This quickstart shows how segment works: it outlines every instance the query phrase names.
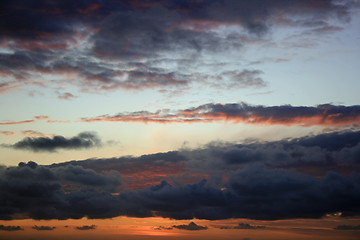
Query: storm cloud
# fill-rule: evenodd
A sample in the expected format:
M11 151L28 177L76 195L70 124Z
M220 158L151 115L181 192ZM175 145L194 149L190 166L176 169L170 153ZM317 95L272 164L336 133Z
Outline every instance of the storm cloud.
M97 147L101 146L101 141L99 137L95 133L89 132L83 132L72 138L66 138L62 136L53 136L52 138L48 137L28 137L18 142L11 145L7 145L3 144L2 147L10 147L16 149L26 150L30 150L36 152L42 151L49 152L54 152L59 149L80 149Z

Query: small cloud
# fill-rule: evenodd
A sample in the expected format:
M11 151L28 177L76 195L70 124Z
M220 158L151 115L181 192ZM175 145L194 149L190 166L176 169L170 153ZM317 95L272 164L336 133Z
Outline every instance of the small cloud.
M64 93L61 93L57 92L58 96L58 99L65 100L71 100L73 99L78 97L68 92Z
M21 132L24 136L31 137L45 137L50 136L45 134L44 134L40 132L32 130L25 130Z
M197 223L192 222L187 225L173 225L174 228L185 230L195 231L198 230L206 230L209 228L206 226L202 226L195 224Z
M333 229L337 230L360 230L360 225L338 225L338 226Z
M96 225L85 225L83 226L75 227L75 229L80 230L91 230L96 229Z
M50 117L45 115L44 115L40 115L38 116L34 116L35 119L40 120L48 119Z
M58 149L78 149L98 147L102 145L100 138L94 133L90 132L83 132L72 138L66 138L62 136L53 136L52 138L48 137L27 137L20 141L14 144L10 145L6 144L2 144L1 146L6 147L17 149L30 150L35 152L44 151L50 152L54 152Z
M0 122L0 125L13 125L22 124L31 123L35 121L36 120L26 120L22 121L18 121L4 122Z
M261 229L266 228L265 226L257 225L252 225L245 223L239 223L238 226L221 226L220 229Z
M14 231L25 230L19 226L8 226L0 225L0 230L5 231Z
M15 134L15 132L9 131L0 131L0 135L11 136Z
M35 225L31 228L36 230L39 231L48 231L53 230L57 227L47 226L39 226Z
M152 228L155 230L172 230L173 228L173 227L159 226L157 227Z

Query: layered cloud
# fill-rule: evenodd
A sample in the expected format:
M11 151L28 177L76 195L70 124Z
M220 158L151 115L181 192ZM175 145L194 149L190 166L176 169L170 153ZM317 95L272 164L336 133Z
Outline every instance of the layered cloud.
M360 106L356 105L352 106L347 106L326 104L313 107L284 105L280 106L273 106L251 105L244 103L222 104L214 104L210 103L193 108L181 110L173 112L170 110L160 110L156 112L141 111L129 113L120 113L116 115L104 115L92 118L83 118L82 121L87 122L112 121L113 122L136 122L175 123L181 123L204 122L202 123L225 121L236 123L272 125L280 124L281 125L290 125L311 126L315 125L326 126L337 126L357 124L360 123Z
M256 142L237 144L224 143L210 144L200 149L182 149L178 151L145 155L138 157L127 157L66 162L49 166L40 166L33 162L20 163L18 167L1 168L0 191L3 193L0 198L3 203L0 214L1 219L11 219L14 215L37 219L98 218L109 218L118 216L145 217L157 216L178 219L214 219L243 218L269 220L299 218L319 218L326 215L341 212L343 216L360 215L360 159L360 132L349 131L331 133L273 142ZM240 225L244 228L249 226Z
M262 87L266 85L263 79L259 77L260 70L239 69L239 61L222 67L217 60L208 61L211 54L224 54L241 49L255 42L264 40L272 26L303 29L304 34L322 34L340 31L351 19L351 10L358 6L357 1L290 1L278 0L269 2L255 1L236 1L232 0L220 1L148 1L144 4L131 0L127 1L95 0L83 2L66 1L52 2L38 0L29 2L19 1L1 2L3 13L0 17L0 74L5 79L0 85L0 93L4 94L19 88L26 89L32 86L52 87L60 99L72 100L76 96L69 92L58 92L58 87L65 83L77 86L82 91L94 92L120 89L181 88L187 87L194 82L203 83L210 79L209 86L217 85L217 79L224 78L224 87ZM208 65L217 65L218 71L212 71L210 78L202 75L209 70ZM48 81L48 77L59 80Z
M167 217L177 219L215 219L238 218L263 219L271 220L293 218L319 218L326 214L340 211L346 216L359 214L360 208L359 204L360 196L359 174L353 174L347 177L334 173L329 173L321 178L316 178L293 171L274 169L259 166L240 169L232 173L224 188L215 187L204 180L194 184L172 185L164 181L149 188L138 190L121 192L116 194L100 189L96 190L90 185L86 188L76 189L65 191L61 184L60 178L50 181L42 181L47 176L43 171L54 171L43 167L36 166L32 169L29 165L18 168L2 169L1 190L7 200L2 207L1 219L9 219L15 214L37 219L60 219L89 217L87 218L109 218L117 216L145 217L156 216ZM180 229L197 230L206 228L193 224L182 226L172 226ZM15 175L21 171L28 171L32 174L31 178L24 174L20 178Z
M89 132L83 132L72 138L66 138L62 136L53 136L52 138L48 137L27 137L22 140L11 145L7 144L3 144L0 146L24 150L30 150L35 152L44 151L50 152L54 152L59 149L80 149L97 147L101 146L101 141L99 137L95 133Z

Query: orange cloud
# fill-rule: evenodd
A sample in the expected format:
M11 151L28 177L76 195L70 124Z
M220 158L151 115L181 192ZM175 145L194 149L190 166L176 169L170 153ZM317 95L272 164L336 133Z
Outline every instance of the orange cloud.
M352 106L320 105L315 107L299 106L301 107L287 105L279 106L254 106L243 103L238 104L206 104L195 108L177 111L178 112L164 111L151 112L143 111L128 113L121 113L113 116L105 115L92 118L82 118L82 121L87 122L109 121L114 122L141 122L146 123L150 122L157 123L191 123L200 122L204 123L211 122L220 122L222 121L236 123L271 125L283 125L290 126L295 125L307 127L316 125L321 126L342 126L360 123L360 106Z
M35 121L36 120L25 120L23 121L6 122L0 122L0 125L13 125L20 124L31 123Z

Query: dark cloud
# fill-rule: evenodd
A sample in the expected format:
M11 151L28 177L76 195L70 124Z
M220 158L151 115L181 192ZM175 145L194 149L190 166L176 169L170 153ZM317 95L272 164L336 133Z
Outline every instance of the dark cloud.
M173 228L173 227L159 226L158 227L154 227L154 230L172 230Z
M12 145L3 145L1 146L10 147L16 149L30 150L36 152L41 151L54 152L59 149L79 149L97 147L101 146L101 141L98 136L94 133L90 132L83 132L72 138L66 138L62 136L53 136L52 138L48 137L28 137Z
M198 149L182 149L175 151L145 155L138 157L126 157L66 162L49 166L39 166L34 162L20 163L18 167L0 168L0 201L2 205L0 212L0 219L10 219L14 216L22 216L36 219L101 218L109 218L118 216L141 217L157 216L178 219L214 219L243 218L269 220L299 218L318 218L331 214L341 212L343 216L352 216L360 214L360 167L360 136L358 131L343 131L272 142L260 142L254 141L240 144L222 143L213 143ZM239 228L249 227L242 224Z
M221 226L220 229L261 229L266 228L265 226L257 225L251 225L247 223L240 223L236 226Z
M234 171L249 165L262 163L269 167L286 169L293 168L299 171L318 177L326 175L329 170L345 175L360 171L360 131L340 131L277 141L270 142L252 141L239 144L214 142L197 149L182 149L175 151L151 154L135 157L127 157L96 159L90 159L82 161L74 161L51 165L51 167L64 166L71 164L75 166L80 166L100 172L105 172L111 170L117 170L126 180L123 186L129 189L140 189L159 183L163 180L170 182L194 183L204 178L208 179L212 184L223 184L225 177L230 175Z
M342 212L344 216L356 215L360 213L360 174L353 174L347 177L336 173L329 173L321 178L317 178L297 172L293 170L267 168L261 165L243 168L232 173L224 188L215 187L205 180L192 184L180 184L172 185L164 181L159 184L146 189L124 191L119 194L115 194L105 188L95 188L91 182L85 181L80 177L80 188L66 189L59 176L56 178L55 170L29 163L25 166L14 168L2 169L1 178L1 201L7 204L2 204L1 219L8 219L15 214L37 219L54 219L81 218L86 216L90 218L109 218L119 216L142 217L160 216L176 219L215 219L238 218L263 219L269 220L295 218L319 218L333 212ZM182 228L199 228L194 223Z
M209 103L193 108L175 111L165 110L160 110L156 112L141 111L130 113L121 113L112 116L108 115L104 115L92 118L81 118L85 122L111 121L126 122L144 122L167 123L205 122L228 121L235 123L262 124L277 125L275 124L288 125L313 126L313 125L330 126L337 126L357 124L360 120L360 105L347 106L326 104L314 107L302 106L293 106L289 105L275 106L250 105L246 103L220 104L215 104Z
M51 168L43 166L39 166L34 162L20 163L18 167L0 168L0 190L1 194L0 199L2 206L0 213L0 219L11 219L13 214L18 213L36 219L55 219L78 218L86 216L93 216L96 214L102 215L101 206L96 206L96 202L107 196L111 198L111 193L116 192L120 184L120 176L114 172L110 172L99 174L92 170L79 167L70 166ZM85 206L87 214L78 214L83 211ZM77 209L74 212L71 208Z
M44 74L61 76L65 74L72 76L63 80L79 87L81 91L95 92L122 89L171 88L186 87L192 82L199 81L196 74L188 70L193 60L201 57L202 53L226 52L241 48L250 42L262 40L273 26L284 25L304 29L304 33L313 34L329 33L342 30L344 23L351 21L350 10L359 5L356 1L290 1L280 0L264 2L260 1L239 1L233 0L217 1L148 1L142 4L135 0L121 1L106 0L72 1L68 0L51 2L43 0L27 1L18 0L14 1L2 1L0 7L0 43L7 51L0 54L0 74L10 77L9 81L0 84L0 93L6 93L12 89L28 85L40 85L44 87L55 84L61 85L63 81L58 82L34 81ZM223 83L225 87L262 87L266 85L258 70L248 70L240 71L227 69L231 81ZM164 69L159 68L156 62L168 59L175 63L176 67ZM60 99L72 99L74 95L66 92L58 94ZM217 81L213 81L211 86L215 86ZM116 63L107 60L117 59ZM222 31L229 26L228 31Z
M96 225L85 225L83 226L75 227L75 229L80 230L91 230L96 229Z
M48 231L53 230L57 227L49 226L39 226L35 225L31 228L36 230L39 231Z
M338 226L333 229L337 230L360 230L360 225L338 225Z
M24 230L22 227L18 226L8 226L0 225L0 230L5 231L15 231Z
M196 223L192 222L191 222L187 225L173 225L173 228L175 228L183 230L197 231L198 230L206 230L209 228L206 226L197 225Z

